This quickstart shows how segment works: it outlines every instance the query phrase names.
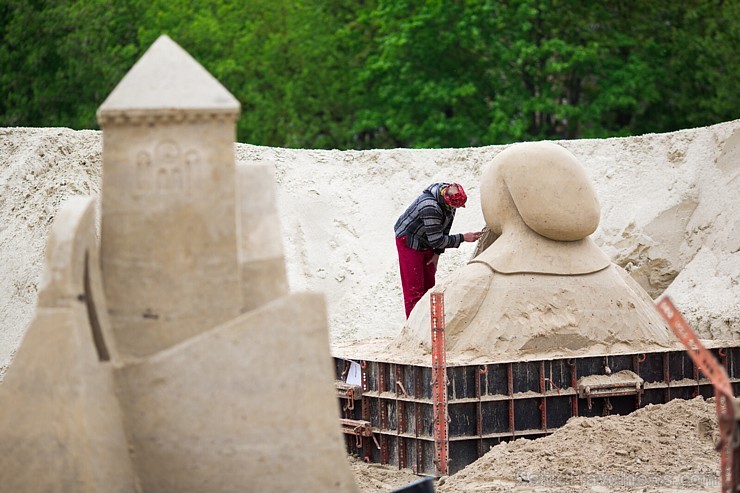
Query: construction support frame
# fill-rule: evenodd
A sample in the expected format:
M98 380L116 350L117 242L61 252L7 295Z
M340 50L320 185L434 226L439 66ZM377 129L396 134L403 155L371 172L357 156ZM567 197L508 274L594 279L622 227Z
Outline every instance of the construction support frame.
M705 348L696 334L673 304L669 297L664 296L657 303L658 310L674 333L685 346L689 355L697 366L708 378L714 386L716 407L720 435L717 447L721 452L720 474L722 489L722 493L733 493L740 490L740 428L738 412L738 404L734 396L732 387L725 368L719 364L710 351Z
M435 465L437 475L443 476L448 474L448 450L449 442L448 437L447 396L447 387L445 333L444 295L433 291L430 298L431 318L432 373L433 406L434 412Z
M592 356L449 366L443 358L434 358L429 365L412 365L364 359L360 353L351 359L334 357L337 387L347 451L370 462L411 469L418 474L436 476L455 473L485 454L492 446L521 437L538 438L552 433L574 416L624 415L649 404L662 404L674 399L709 398L715 394L712 382L685 350L669 350L660 352ZM727 373L727 385L736 395L740 390L740 341L737 346L716 347L706 350ZM627 369L640 377L637 384L578 385L585 376L614 374ZM443 298L437 305L438 326L432 329L433 341L436 329L437 344L444 345ZM352 361L357 363L361 374L358 385L348 385L345 381Z

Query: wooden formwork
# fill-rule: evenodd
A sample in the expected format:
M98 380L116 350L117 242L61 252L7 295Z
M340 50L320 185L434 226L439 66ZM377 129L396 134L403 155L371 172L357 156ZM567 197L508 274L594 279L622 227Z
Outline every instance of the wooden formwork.
M447 443L448 470L444 470L438 462L440 435L435 436L434 367L366 360L360 355L355 358L334 358L339 399L347 450L369 461L411 469L418 474L430 475L453 474L474 461L496 444L521 437L534 438L547 435L565 424L572 416L599 416L611 414L627 414L648 404L661 404L677 398L688 399L701 395L706 398L714 395L713 385L698 369L688 354L681 349L660 352L497 363L445 367L448 426ZM740 389L740 347L718 347L710 350L727 372L735 395ZM624 370L632 371L639 379L636 384L611 383L583 386L584 377L599 375L607 378ZM354 386L344 383L352 361L361 367L361 382Z

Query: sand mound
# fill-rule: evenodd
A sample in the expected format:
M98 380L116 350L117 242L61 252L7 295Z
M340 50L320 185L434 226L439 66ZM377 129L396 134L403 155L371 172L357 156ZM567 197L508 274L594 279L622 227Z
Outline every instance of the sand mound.
M714 401L698 398L691 400L674 400L664 405L649 405L627 416L617 415L593 418L572 418L566 425L547 437L536 440L520 439L496 446L474 463L452 476L440 479L437 484L438 493L499 492L656 492L661 491L712 492L720 490L719 474L720 456L714 446L719 435ZM418 479L408 470L399 470L377 464L367 464L355 458L349 458L358 485L363 493L388 491Z
M471 262L439 283L439 289L445 293L445 340L448 365L469 365L479 363L563 358L602 354L629 354L660 351L670 348L683 348L661 318L650 298L624 270L613 264L600 271L580 276L560 276L526 273L510 275L499 274L481 263ZM411 356L417 361L429 361L432 350L431 339L430 292L420 300L420 308L413 311L400 333L386 349L387 354L399 355L393 360L399 360Z
M419 480L418 476L414 475L410 469L400 470L392 466L383 465L375 463L367 463L355 457L349 457L348 459L357 484L362 493L373 493L388 492Z
M552 435L536 440L521 439L495 446L476 462L440 483L438 489L439 493L535 491L560 492L693 491L718 491L720 487L719 473L720 455L714 448L718 433L715 404L699 398L688 401L678 399L661 406L649 405L627 416L612 416L600 418L572 418Z
M0 379L3 376L33 314L46 241L49 228L61 203L70 197L96 194L99 189L101 161L100 133L93 131L75 131L60 128L44 129L14 129L0 129L0 260L0 364Z
M704 337L739 338L740 320L737 285L740 280L740 191L738 145L740 138L740 120L707 127L638 137L559 142L585 163L602 205L602 222L593 239L655 297L668 285L668 292ZM398 214L431 181L453 180L465 184L472 204L477 204L480 170L503 146L461 149L345 151L292 150L236 144L238 161L273 161L279 188L278 199L291 289L323 291L328 300L331 333L334 340L396 335L404 319L392 226ZM4 373L32 315L47 230L61 202L69 196L98 193L101 159L100 132L57 129L0 128L0 374ZM475 247L470 243L445 253L440 263L439 278L466 264ZM479 207L473 206L460 210L452 232L477 230L484 224Z

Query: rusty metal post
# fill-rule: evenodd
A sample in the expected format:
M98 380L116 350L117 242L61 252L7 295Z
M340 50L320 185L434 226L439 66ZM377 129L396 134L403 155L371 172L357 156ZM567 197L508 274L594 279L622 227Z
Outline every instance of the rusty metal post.
M483 365L483 369L479 368L476 373L476 405L476 432L478 436L477 445L477 456L480 457L484 454L483 445L483 436L482 401L482 386L481 379L486 378L487 370L487 366Z
M397 436L397 448L399 469L407 468L406 439L402 436L406 431L405 401L399 398L399 388L404 398L409 398L403 385L404 365L397 364L395 368L396 400Z
M671 378L670 374L669 353L663 353L663 376L666 386L664 392L664 403L668 403L671 399L670 384Z
M577 367L575 359L568 359L567 362L570 368L571 380L571 387L574 391L577 391L578 385ZM571 413L573 417L579 416L578 396L576 392L576 393L571 396Z
M514 398L513 371L513 363L507 363L508 396L509 396L508 404L509 406L509 413L508 417L509 421L509 427L511 435L514 436L515 434Z
M417 439L422 435L423 420L422 417L421 406L418 400L414 401L414 410L415 422L414 427L416 440L415 441L416 463L415 461L414 472L417 474L421 474L423 470L423 450L421 444L421 440ZM423 389L421 372L421 368L417 366L418 367L414 367L414 380L415 388L414 395L417 399L423 396Z
M538 406L541 413L541 428L543 431L547 431L547 408L546 391L545 382L546 378L545 373L545 365L544 361L540 361L539 369L540 389L542 396L541 402L539 406Z
M703 373L707 376L714 386L720 436L717 448L721 450L721 480L723 493L736 492L740 483L740 449L739 440L740 432L738 428L735 400L725 367L717 362L716 358L703 345L697 335L684 319L668 297L664 296L657 302L657 308L673 332L685 346L690 357Z
M644 362L647 357L645 353L641 355L633 355L633 370L636 375L641 376L640 369L640 363ZM641 406L641 393L637 392L635 395L635 410L639 409ZM697 387L698 390L698 384Z
M443 293L433 292L430 297L431 313L432 376L432 383L434 418L434 433L436 457L434 462L439 476L448 475L448 448L449 444L447 412L447 389L446 366L445 331L444 298Z

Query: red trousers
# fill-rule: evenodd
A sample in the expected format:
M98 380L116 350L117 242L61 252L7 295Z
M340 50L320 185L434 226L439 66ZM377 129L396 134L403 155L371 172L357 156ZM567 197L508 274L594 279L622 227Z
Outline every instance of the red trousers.
M407 247L405 242L406 236L400 238L396 238L396 242L398 253L406 316L407 318L416 304L426 292L435 285L435 281L436 265L429 263L434 254L433 250L418 251Z

